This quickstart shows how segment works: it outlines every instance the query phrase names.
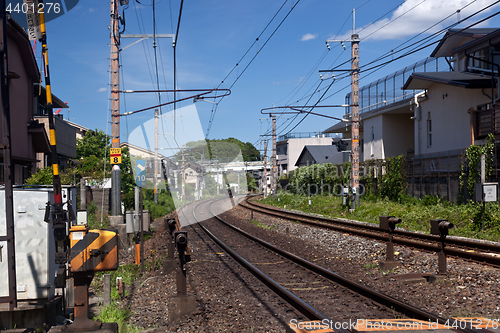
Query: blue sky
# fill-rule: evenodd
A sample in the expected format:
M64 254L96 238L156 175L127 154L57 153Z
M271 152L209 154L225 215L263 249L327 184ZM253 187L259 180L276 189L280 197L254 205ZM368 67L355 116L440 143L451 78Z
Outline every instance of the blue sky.
M409 0L405 1L357 0L351 1L311 0L288 0L253 47L249 48L284 3L280 1L203 0L184 2L177 47L178 89L216 88L249 49L247 54L220 88L228 88L232 85L232 94L220 101L208 137L214 139L233 137L254 144L260 149L259 139L271 125L259 111L263 108L291 104L302 105L308 101L307 96L318 87L325 89L332 81L321 81L318 72L341 64L350 58L349 43L345 52L339 43L332 43L330 52L326 49L325 40L333 38L349 38L352 32L352 9L356 8L356 30L360 35L360 66L377 58L450 15L451 17L420 36L416 40L445 27L495 2L491 0ZM109 44L110 6L106 0L80 0L78 5L67 13L47 23L50 68L53 93L69 104L70 110L61 111L65 118L86 127L111 133L109 123ZM122 66L121 77L122 89L136 90L156 88L152 40L147 40L125 49L121 54ZM152 0L130 0L129 8L125 10L126 33L153 33ZM174 34L177 24L180 0L156 0L156 31L160 34ZM159 39L157 48L160 89L173 89L173 55L171 39ZM423 50L388 65L368 77L361 73L361 86L369 83L428 56L435 46ZM158 97L154 94L127 94L121 101L121 114L158 104ZM154 110L121 118L121 140L126 141L129 134L139 125L153 118ZM319 104L343 104L350 78L333 82L327 95L335 94ZM294 132L322 131L334 124L334 120L310 116L297 127ZM214 104L198 101L196 105L203 130L206 134ZM278 118L279 133L284 134L298 123L299 117L293 121L291 115L286 116L290 119ZM495 6L459 26L464 27L498 11L500 6ZM315 110L340 118L345 110L339 108ZM478 26L479 27L500 27L500 15ZM292 11L264 47L258 51L293 7ZM312 96L308 104L314 104L321 97L321 93ZM130 39L122 39L122 48L135 41ZM172 100L172 95L162 94L162 102ZM235 81L256 54L255 59L237 81ZM35 56L40 57L41 46L37 43ZM190 100L179 104L179 108L194 103ZM173 110L168 106L162 108L162 113ZM348 69L350 64L339 67ZM283 131L287 123L292 124Z

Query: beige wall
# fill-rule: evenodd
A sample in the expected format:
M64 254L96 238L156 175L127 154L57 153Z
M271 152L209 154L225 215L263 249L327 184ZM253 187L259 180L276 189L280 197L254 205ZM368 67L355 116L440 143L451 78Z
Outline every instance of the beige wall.
M383 129L386 134L384 137L385 157L392 157L406 154L410 150L414 150L414 130L412 116L411 114L387 114L383 116Z
M429 99L420 103L420 114L416 114L419 120L415 120L415 154L425 154L444 151L466 148L470 145L471 140L470 125L470 115L467 111L471 108L476 109L479 105L491 102L491 99L482 94L482 89L469 89L439 84L433 84L428 91ZM429 111L432 122L432 145L428 147L427 140L427 122Z
M385 159L385 154L384 147L382 138L383 128L383 119L382 115L381 115L363 120L363 154L364 160L375 159ZM374 139L372 142L372 126L373 130Z
M414 136L413 121L410 114L384 114L363 120L363 152L364 160L373 159L383 159L390 157L407 154L408 150L413 150L414 146ZM372 143L372 127L374 139Z

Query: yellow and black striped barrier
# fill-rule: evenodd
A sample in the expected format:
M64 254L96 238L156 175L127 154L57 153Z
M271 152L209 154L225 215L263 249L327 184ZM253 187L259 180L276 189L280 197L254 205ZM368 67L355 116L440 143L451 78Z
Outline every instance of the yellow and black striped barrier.
M76 226L72 226L70 230L70 256L71 272L90 272L116 270L118 267L118 234L116 230L90 230L85 226L80 225Z

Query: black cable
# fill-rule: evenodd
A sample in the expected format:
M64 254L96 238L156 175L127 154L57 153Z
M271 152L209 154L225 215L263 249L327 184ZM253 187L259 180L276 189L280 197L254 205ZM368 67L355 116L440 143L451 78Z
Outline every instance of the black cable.
M402 49L396 52L400 52L424 41L434 37L438 34L465 21L500 2L500 1L497 1L488 6L449 26L440 30L439 32L433 34ZM438 40L423 47L417 48L410 51L394 59L370 68L362 70L364 71L362 72L373 71L362 78L365 78L392 62L412 54L439 42ZM500 12L491 15L456 32L456 34L461 32L485 21L499 14ZM325 91L316 104L331 97L350 86L350 83L339 90L323 99L324 96L331 86L327 87L327 91ZM409 39L411 40L450 17L449 16ZM362 68L379 60L386 58L388 56L382 56L367 64L360 67L360 73ZM289 131L285 135L289 133L294 129L306 118L308 114L306 114L301 121L297 124ZM463 9L467 7L477 0L475 0L461 8ZM339 78L339 81L350 76L348 73L346 76ZM408 41L398 46L399 47L407 43ZM296 119L298 114L292 120L292 121ZM316 92L310 95L312 97ZM346 62L350 62L350 58L349 60ZM454 13L450 15L456 14ZM288 128L288 126L284 129Z
M388 52L384 55L360 67L360 72L373 71L362 78L364 78L372 74L377 70L389 64L394 61L398 60L402 58L410 55L423 49L433 45L439 42L441 40L438 40L422 47L412 50L396 58L394 58L381 64L374 66L365 69L365 67L387 57L393 55ZM433 34L418 41L396 52L400 52L411 47L412 46L423 43L427 39L436 37L436 35L451 28L476 15L494 5L500 1L496 1L496 2L472 14L466 18L450 25ZM499 14L500 12L491 15L460 30L452 34L450 37L483 22ZM326 97L325 100L333 96L348 87L348 85L343 88L332 94ZM473 1L462 8L469 6ZM403 45L409 41L407 41L399 46ZM434 26L433 26L425 30L428 30ZM412 39L416 37L414 36ZM421 33L417 34L420 35Z
M428 0L422 0L422 1L412 7L397 17L391 20L381 27L363 38L364 39L368 38L370 36L379 31L388 25L394 22L398 19L405 15L426 1Z
M176 109L176 101L175 103L176 98L177 80L177 76L176 53L176 49L178 38L182 13L183 5L184 0L181 0L177 25L176 32L174 36L175 39L173 47L173 70L174 90L173 94L174 100L174 113ZM174 134L175 132L175 127L174 129ZM174 120L174 125L175 123L175 119ZM174 117L175 118L175 114Z
M250 61L245 68L235 80L231 85L229 89L231 89L234 85L239 79L250 65L255 59L260 52L267 44L284 22L301 0L297 0L297 1L292 7L286 15L272 33L267 39L265 43L259 49L254 57ZM224 97L222 97L220 101L213 106L210 118L209 123L205 137L208 138L209 133L216 113L217 111L218 105ZM265 31L274 18L276 17L277 13L276 13L272 20L268 24L261 34ZM258 41L258 37L254 43L254 44ZM218 87L225 81L223 80ZM246 54L250 50L247 50ZM238 62L235 67L238 66ZM281 6L279 12L281 10Z
M381 16L377 19L373 21L369 24L360 30L359 29L358 34L366 29L386 16L394 11L398 8L407 1L405 0L399 4Z
M373 66L367 69L363 69L364 71L368 71L381 66L385 65L402 58L410 55L440 42L440 40L438 40L430 43L421 47L416 48L401 55L396 58L393 59L385 62L381 64ZM491 18L500 14L500 11L499 11L466 27L459 30L450 35L449 37L458 34L462 32ZM500 0L496 2L496 3L500 2ZM484 10L483 8L481 11ZM370 64L374 62L369 63ZM364 67L367 65L363 66Z
M147 49L145 45L145 41L143 40L144 41L140 44L142 45L148 70L152 85L154 88L154 80L153 75L151 71L151 67L150 63L151 61L149 57L150 57L148 53ZM140 17L139 15L137 6L134 3L134 8L136 15L137 20L140 34L143 34L143 29L145 32L144 20L143 22L142 16L142 12ZM141 25L142 23L142 27L141 29Z
M158 67L157 52L156 31L156 17L155 4L155 0L153 0L152 4L153 22L153 38L154 60L155 64L156 84L156 88L158 91L158 96L159 112L160 116L162 114L161 101L161 95L159 81L159 72Z
M409 45L401 50L397 50L395 53L398 53L418 44L420 44L429 39L434 38L441 33L448 30L480 13L488 9L496 4L500 2L499 0L479 10L465 18L442 29L414 43ZM393 55L395 52L388 52L383 55L368 63L361 67L367 66L381 60ZM470 25L462 29L458 32L461 32L474 26L498 14L497 13ZM431 43L427 47L432 45L436 43L436 42ZM422 47L416 51L423 49Z

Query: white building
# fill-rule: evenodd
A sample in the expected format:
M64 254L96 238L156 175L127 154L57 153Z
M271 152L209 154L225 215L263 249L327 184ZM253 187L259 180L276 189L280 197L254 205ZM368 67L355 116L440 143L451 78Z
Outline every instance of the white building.
M325 145L332 145L333 137L337 136L336 135L316 133L290 133L286 135L279 137L276 144L277 148L277 163L279 175L288 173L297 168L296 164L299 157L306 145L314 146Z

